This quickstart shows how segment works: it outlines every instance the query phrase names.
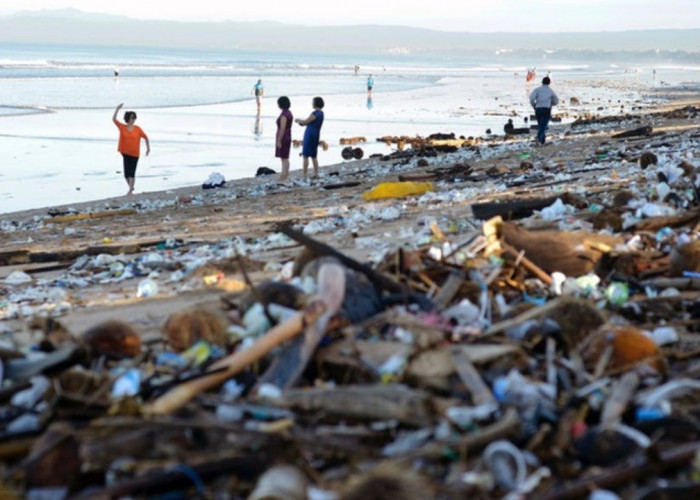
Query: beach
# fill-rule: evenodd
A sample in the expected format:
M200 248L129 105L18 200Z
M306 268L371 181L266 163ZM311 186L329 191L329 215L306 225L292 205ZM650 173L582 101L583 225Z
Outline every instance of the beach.
M328 165L322 161L321 176L317 181L304 181L293 166L290 182L279 184L274 176L250 177L226 182L224 187L205 190L198 184L161 191L141 192L134 196L117 196L101 200L44 207L5 214L1 219L0 247L9 255L6 265L13 263L12 252L21 254L46 253L39 260L73 258L82 251L99 252L100 247L112 253L134 245L144 251L167 240L187 243L174 254L187 255L201 245L213 260L219 252L229 258L235 249L262 259L266 277L276 276L284 262L293 259L294 249L277 254L275 249L293 243L275 233L274 228L284 222L295 224L309 234L330 238L334 245L360 259L376 263L389 248L425 243L430 220L457 225L464 230L478 227L478 223L470 221L468 205L478 202L500 200L512 196L512 188L526 173L519 166L527 160L547 170L552 186L535 190L554 193L569 189L582 194L593 186L626 184L645 191L652 189L627 160L614 160L610 154L600 165L594 160L608 148L611 133L650 122L650 110L639 109L606 124L604 114L599 123L573 130L569 125L552 124L550 145L540 150L532 146L533 135L505 140L503 134L495 134L489 139L475 138L471 147L457 147L456 152L422 160L428 165L420 164L419 158L393 159L387 149L397 155L396 145L361 143L362 149L384 151L383 155ZM379 183L397 180L401 176L452 165L468 165L476 172L492 172L471 183L465 178L437 184L434 191L415 198L366 202L361 195ZM95 279L75 287L61 282L57 286L55 270L42 281L42 297L57 287L88 307L108 305L114 297L111 290L116 285L123 300L134 299L138 279L111 278L108 295L97 293ZM697 102L693 90L674 92L670 100L660 100L658 110ZM683 141L669 149L669 162L684 159L692 163L696 155L691 145ZM162 276L162 294L177 295L185 277ZM55 306L48 302L29 307L25 313L49 311ZM8 302L4 318L16 318L18 305ZM675 121L659 118L663 127L674 128ZM684 128L695 126L695 122L681 119ZM4 277L16 269L12 266L5 268ZM137 175L141 190L146 181ZM342 188L342 183L357 184ZM591 168L591 175L581 174ZM580 175L587 180L581 185Z
M19 64L16 77L6 80L8 99L0 117L0 155L4 160L0 213L116 197L126 192L120 157L116 150L117 130L111 122L112 109L121 102L138 112L138 123L151 137L152 155L141 158L137 174L137 194L202 184L215 171L229 180L252 177L261 165L279 171L279 160L273 157L277 96L290 95L294 117L307 117L315 94L323 96L326 102L323 138L330 147L319 156L322 166L341 162L341 137L365 137L367 141L362 147L366 157L374 153L388 154L392 149L375 139L387 135L426 136L433 133L454 133L458 136L488 137L487 131L498 134L509 117L520 127L531 112L526 97L536 82L526 83L521 64L425 66L407 67L399 62L392 66L363 66L360 75L336 65L283 67L290 76L282 76L275 65L264 78L266 92L259 117L256 113L250 74L216 66L204 75L195 63L183 76L181 67L154 69L150 66L123 69L118 78L99 76L94 64L62 63L56 77L40 63L34 71ZM615 66L594 69L561 63L552 65L554 86L563 98L558 112L566 124L583 113L613 114L651 105L653 91L696 77L693 69L672 68L654 73L647 67L634 72ZM374 72L377 81L371 100L363 90L366 72ZM291 169L300 169L299 149L292 150ZM294 126L293 139L301 139L304 129ZM581 104L569 104L574 96Z
M534 147L534 134L505 137L501 128L509 116L520 125L530 113L522 79L510 74L499 79L502 85L447 78L440 85L376 95L369 110L363 92L328 96L320 179L303 180L295 156L289 182L253 175L258 166L278 167L273 156L274 98L263 100L263 135L256 141L253 99L215 105L139 109L139 123L151 134L152 157L140 159L135 196L125 196L110 109L70 110L14 117L11 131L1 118L0 151L12 151L17 165L55 165L48 180L45 171L2 185L7 195L0 220L0 338L6 357L8 391L21 383L13 359L23 356L36 363L79 347L109 320L134 329L139 348L118 360L94 353L81 365L65 359L33 373L32 381L61 378L59 395L37 410L44 420L23 428L10 415L6 440L29 439L4 452L15 467L12 485L17 492L60 486L68 476L74 493L85 487L84 499L159 492L167 485L191 495L191 473L208 492L248 495L261 473L282 461L301 465L309 477L308 498L338 500L354 475L374 477L381 462L411 473L390 472L391 481L423 480L417 498L491 498L507 494L554 498L569 485L572 497L596 484L621 492L635 487L619 467L652 486L684 476L672 467L657 473L608 458L608 447L578 450L574 429L588 436L634 436L634 450L647 445L640 421L620 416L627 407L684 416L682 403L664 390L649 409L628 393L618 415L619 378L649 391L696 371L696 262L686 265L687 277L671 275L671 257L684 241L696 241L700 97L696 88L650 86L623 78L553 82L562 101L544 147ZM235 355L276 328L245 324L241 307L271 282L309 286L298 273L309 247L282 230L284 226L340 254L344 276L363 275L387 286L383 311L361 317L362 290L330 326L290 385L280 396L257 394L258 369L284 359L288 349L279 345L224 386L194 395L185 407L159 411L157 395L202 373L224 348ZM604 365L597 350L583 369L565 343L589 332L582 327L600 316L639 332L665 327L676 335L633 364ZM208 361L185 369L167 364L173 336L164 326L173 315L194 310L214 311L226 318L229 344L196 348ZM36 452L55 431L80 450L79 459L47 462ZM589 264L566 276L557 266L567 251L610 256L605 272ZM661 453L671 453L677 469L691 462L700 446L663 435ZM489 235L489 228L510 223L541 244L525 248ZM369 200L367 193L384 183L422 183L413 195ZM454 133L453 139L400 148L375 140L382 136L426 136ZM523 470L498 472L489 460L506 439L513 443L506 449ZM366 136L361 160L342 161L340 137ZM319 297L311 286L300 313L278 323L300 321L308 341L311 322L302 317ZM133 369L143 382L127 397L115 389ZM214 171L228 179L223 188L203 189L201 184ZM249 150L237 159L232 137L244 130ZM550 315L564 325L563 333L546 334L544 316ZM526 395L501 389L522 373L518 387L539 387ZM312 94L293 98L294 116L303 116ZM173 464L187 464L187 482L172 482ZM556 306L568 298L585 304L558 316ZM613 303L608 289L623 281L628 293ZM81 379L79 394L69 393L65 374ZM502 216L501 223L474 215L486 207ZM626 460L632 456L627 442L609 445ZM515 212L531 201L541 203L527 214ZM535 323L527 339L512 332ZM68 163L80 166L65 178L60 169ZM85 389L100 376L106 380L100 389ZM493 482L510 473L526 480ZM36 120L42 120L42 137L33 136ZM182 321L184 335L199 336ZM425 300L442 305L422 311ZM45 481L30 473L46 470ZM485 253L500 244L504 252ZM166 389L150 386L163 379Z

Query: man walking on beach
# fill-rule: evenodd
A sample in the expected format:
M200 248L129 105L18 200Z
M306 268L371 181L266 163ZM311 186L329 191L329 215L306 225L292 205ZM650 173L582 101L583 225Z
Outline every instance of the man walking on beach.
M368 96L371 97L372 95L374 83L374 79L372 74L369 74L368 78L367 79L367 88Z
M542 81L542 85L534 89L529 96L530 103L534 109L538 125L537 140L540 145L545 145L545 136L548 125L551 118L551 108L558 104L559 100L557 95L549 86L551 82L549 77L544 77Z

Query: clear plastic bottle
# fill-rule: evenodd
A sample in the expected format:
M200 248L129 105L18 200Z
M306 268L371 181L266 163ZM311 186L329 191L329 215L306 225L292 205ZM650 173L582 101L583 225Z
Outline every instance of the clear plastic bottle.
M138 298L143 298L152 296L158 293L158 286L154 280L147 278L138 283L137 294L136 294Z
M605 289L605 296L609 303L616 306L624 304L629 298L629 288L627 283L621 282L613 282Z

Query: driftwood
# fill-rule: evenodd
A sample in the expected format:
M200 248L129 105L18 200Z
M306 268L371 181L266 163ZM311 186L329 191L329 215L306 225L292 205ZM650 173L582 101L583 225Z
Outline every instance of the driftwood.
M244 456L223 457L202 464L174 466L170 469L118 483L98 491L91 491L73 498L77 500L111 500L134 495L163 493L175 490L190 488L194 486L201 486L193 482L193 478L200 481L206 481L223 474L232 474L251 482L269 467L270 457L257 453Z
M335 314L342 302L345 289L345 275L342 267L334 264L324 264L319 271L319 281L327 284L324 291L325 294L333 293L337 296L330 298L326 297L329 311L321 316L317 321L306 328L303 336L294 338L277 356L268 369L258 381L257 387L267 383L283 389L293 387L310 361L318 345L325 333L327 324L331 315ZM327 273L332 270L332 277L320 275L322 272Z
M650 477L659 472L684 466L692 461L700 448L700 441L693 441L668 450L659 451L655 454L649 453L645 455L639 455L622 464L609 468L598 474L580 479L567 484L558 485L545 492L541 492L532 498L540 500L563 500L584 497L588 495L592 489L597 488L607 489L630 483L638 479Z
M462 271L452 271L445 282L440 289L434 300L435 303L438 308L443 308L448 306L448 305L458 293L460 288L466 279L466 274Z
M497 405L496 399L490 389L484 381L481 376L472 363L467 353L462 350L451 350L453 364L458 375L461 380L467 387L470 391L474 405L490 404Z
M561 272L568 276L577 277L592 271L606 250L624 241L621 237L581 231L529 231L504 221L499 232L503 241L518 251L524 251L527 258L546 273Z
M347 182L337 183L322 185L323 189L330 190L339 189L347 187L353 187L358 186L362 183L358 181L349 181Z
M167 414L176 410L188 402L198 394L216 386L222 383L252 363L262 358L278 345L300 333L305 325L315 321L326 309L321 301L315 301L310 304L301 312L285 322L272 329L268 333L249 348L237 351L212 366L211 373L179 385L144 408L144 413L151 415Z
M529 199L498 202L491 202L472 204L471 207L473 215L476 219L486 220L499 215L506 219L514 219L528 217L533 214L535 210L540 210L553 204L559 197L548 197L546 198Z
M635 223L630 229L637 231L655 231L664 227L677 227L700 221L700 207L695 207L677 215L652 217L651 218L643 219Z
M641 136L647 136L651 134L653 130L651 126L645 126L637 128L617 133L612 135L611 138L615 139L632 137Z
M515 409L509 408L500 420L489 425L480 428L477 432L473 432L463 436L459 440L456 444L451 446L457 453L466 454L472 453L484 448L494 441L501 439L515 438L521 430L522 424L520 417ZM429 442L424 446L397 458L402 462L410 461L421 458L429 460L444 458L446 446L445 443L435 442Z
M375 384L373 385L348 385L344 386L296 389L285 391L279 403L283 406L326 415L330 417L339 417L346 421L353 419L364 421L383 420L397 420L407 425L421 427L433 425L435 418L432 411L431 397L428 393L397 384Z
M138 210L132 209L123 209L119 210L110 210L101 212L83 213L68 215L63 215L52 217L49 222L58 223L69 222L81 220L102 218L115 216L136 214Z
M418 301L422 307L427 308L433 307L430 301L424 296L415 292L409 287L394 280L377 271L369 265L361 263L349 257L330 246L326 244L313 239L288 225L284 225L279 228L279 231L307 247L311 250L320 255L331 256L339 260L342 264L351 269L362 273L368 278L377 289L410 297Z
M434 173L427 173L423 174L400 174L397 179L401 182L423 182L432 181L437 179L437 175Z
M326 319L336 313L342 302L344 292L343 270L338 265L324 264L319 271L319 298L310 302L303 310L288 320L273 328L248 348L237 351L213 364L211 370L222 370L179 385L144 408L145 414L158 415L171 413L188 402L198 394L218 385L269 353L273 348L292 338L308 328L316 328L314 323L325 314Z
M700 290L700 279L683 277L671 278L660 277L658 278L653 278L641 281L640 286L645 287L660 288L664 289L669 288L675 288L682 291L695 291Z

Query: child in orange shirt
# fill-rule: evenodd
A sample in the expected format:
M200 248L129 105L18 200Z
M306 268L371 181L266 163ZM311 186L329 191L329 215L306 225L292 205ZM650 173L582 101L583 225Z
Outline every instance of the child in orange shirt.
M135 173L140 153L140 142L143 137L147 146L146 155L150 154L150 145L148 137L142 129L134 124L137 117L136 113L132 111L126 111L124 115L124 123L119 122L116 115L123 106L123 103L118 105L114 112L112 120L119 130L119 134L118 151L123 155L123 162L124 176L129 188L127 195L133 195L135 179Z

